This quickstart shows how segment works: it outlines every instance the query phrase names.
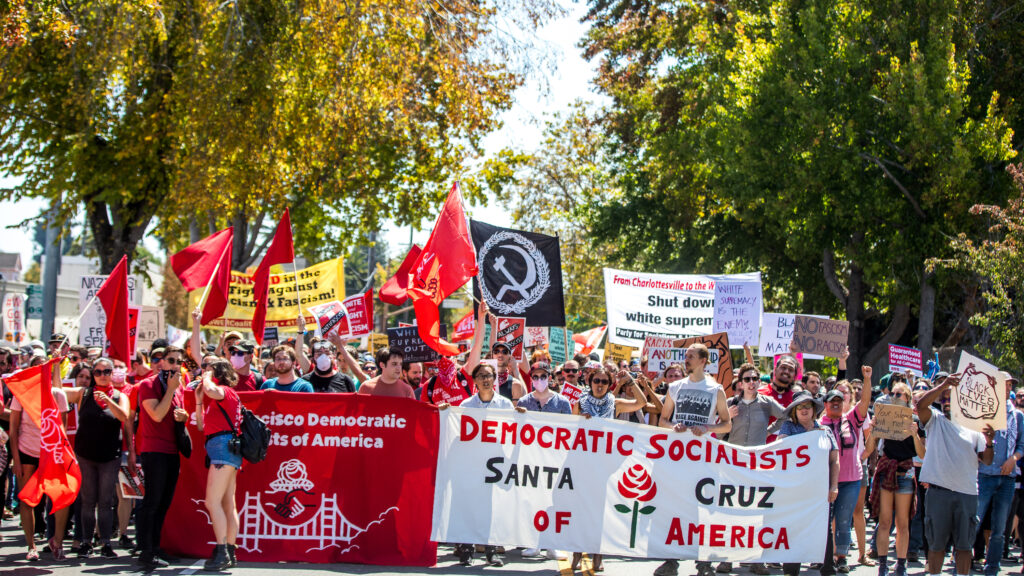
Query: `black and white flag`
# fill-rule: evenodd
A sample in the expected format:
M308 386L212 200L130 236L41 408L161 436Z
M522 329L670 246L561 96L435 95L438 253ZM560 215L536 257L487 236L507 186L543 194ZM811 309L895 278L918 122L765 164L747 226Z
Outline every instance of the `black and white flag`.
M565 321L560 252L558 238L541 234L498 227L474 220L471 223L471 234L477 254L478 275L474 279L474 295L487 303L492 314L499 316L524 316L528 326L565 326Z

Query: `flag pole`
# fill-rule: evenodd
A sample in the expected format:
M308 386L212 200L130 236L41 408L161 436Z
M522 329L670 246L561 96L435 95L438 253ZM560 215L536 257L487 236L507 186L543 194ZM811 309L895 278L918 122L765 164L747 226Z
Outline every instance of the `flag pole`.
M231 247L231 243L227 243L221 254L218 258L215 267L196 307L195 311L201 311L204 305L215 278L219 270L219 267L227 250Z
M98 288L94 294L78 317L71 323L66 322L63 324L64 328L64 337L59 346L58 347L58 351L64 346L68 339L70 331L79 327L80 323L84 316L90 309L98 297Z
M301 292L297 274L297 267L294 254L294 235L291 226L291 220L289 216L289 233L292 240L293 272L293 276L296 290L297 298L298 315L304 317L302 310L302 294ZM302 329L305 330L305 324Z

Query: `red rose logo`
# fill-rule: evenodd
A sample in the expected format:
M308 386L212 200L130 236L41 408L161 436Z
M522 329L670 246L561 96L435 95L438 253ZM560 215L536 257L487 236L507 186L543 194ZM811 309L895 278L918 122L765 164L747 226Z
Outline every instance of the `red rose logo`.
M618 490L621 495L628 499L635 499L641 502L647 502L654 498L657 493L657 486L645 468L641 464L637 464L624 472L618 483Z
M649 515L657 509L653 506L648 505L641 508L639 503L651 501L657 493L657 486L650 474L641 464L636 464L624 472L618 482L617 489L624 498L634 500L631 506L616 503L614 507L619 513L631 514L631 524L630 547L635 547L638 515Z

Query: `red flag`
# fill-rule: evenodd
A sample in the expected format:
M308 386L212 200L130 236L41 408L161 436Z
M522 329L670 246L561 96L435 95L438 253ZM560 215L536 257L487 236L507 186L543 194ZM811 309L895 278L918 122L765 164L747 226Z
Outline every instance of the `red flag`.
M460 353L459 347L440 338L440 320L438 307L443 300L461 287L478 272L475 249L469 232L457 183L454 183L433 230L416 263L413 267L408 295L413 300L419 333L422 340L443 356L453 356Z
M395 275L384 283L378 292L379 299L383 302L397 306L404 304L408 298L409 278L413 267L417 261L421 252L421 248L417 245L413 244Z
M192 291L210 286L209 294L202 311L202 320L207 323L221 317L226 309L230 287L233 233L233 227L229 227L187 247L171 256L170 261L172 268L187 291Z
M129 303L127 257L123 256L113 271L105 280L96 295L102 306L106 315L105 334L110 343L108 353L111 358L121 360L130 366L132 353L129 335Z
M276 264L294 262L294 248L289 211L286 207L267 252L263 258L253 277L254 295L256 306L251 326L256 340L261 346L263 341L269 286L270 267Z
M607 329L606 325L591 329L587 331L573 335L573 339L575 343L575 352L581 354L589 354L599 345Z
M61 423L59 411L51 391L52 371L59 359L53 359L43 364L23 370L4 379L4 382L21 404L23 417L29 416L41 431L39 466L19 492L19 499L31 506L37 506L45 493L52 500L54 511L70 506L77 497L81 483L81 474L77 459Z

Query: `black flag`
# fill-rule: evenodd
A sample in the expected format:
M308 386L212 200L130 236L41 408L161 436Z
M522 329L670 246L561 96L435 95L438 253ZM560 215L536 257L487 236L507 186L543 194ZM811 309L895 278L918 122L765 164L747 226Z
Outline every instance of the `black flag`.
M477 254L478 275L474 279L474 296L487 302L492 314L499 316L524 316L528 326L565 326L565 318L560 253L558 238L541 234L498 227L474 220L471 223L471 234Z

